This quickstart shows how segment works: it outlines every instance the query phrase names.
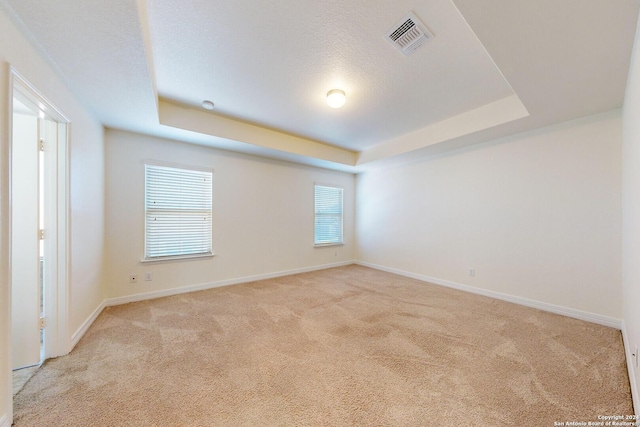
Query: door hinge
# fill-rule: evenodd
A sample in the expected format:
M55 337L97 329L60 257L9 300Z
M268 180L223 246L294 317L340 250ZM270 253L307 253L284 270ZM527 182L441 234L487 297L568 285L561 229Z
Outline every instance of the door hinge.
M39 328L40 330L45 329L46 325L46 318L42 317L40 317L39 322Z
M44 233L45 235L44 229L40 229L39 232L39 239L42 240L44 239Z
M39 150L44 152L45 150L45 141L44 139L40 139L39 142Z

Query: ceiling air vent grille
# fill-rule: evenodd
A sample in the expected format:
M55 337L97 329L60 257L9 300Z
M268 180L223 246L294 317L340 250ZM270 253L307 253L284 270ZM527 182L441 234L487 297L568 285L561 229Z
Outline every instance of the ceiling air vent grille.
M414 13L409 13L390 30L387 33L386 38L399 50L405 55L408 55L414 52L417 48L421 46L427 41L433 38L433 34L428 30L424 24L418 20Z

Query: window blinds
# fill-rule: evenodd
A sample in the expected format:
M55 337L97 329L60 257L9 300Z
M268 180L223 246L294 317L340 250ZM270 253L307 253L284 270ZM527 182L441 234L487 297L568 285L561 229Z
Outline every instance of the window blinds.
M212 172L208 171L192 170L145 164L145 259L155 259L163 257L175 257L193 255L212 255Z
M314 245L339 244L343 243L343 188L325 186L319 185L315 185L315 234Z

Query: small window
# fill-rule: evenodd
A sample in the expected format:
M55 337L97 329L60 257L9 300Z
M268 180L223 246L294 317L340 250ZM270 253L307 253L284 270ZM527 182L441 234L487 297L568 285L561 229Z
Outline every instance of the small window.
M322 245L343 244L343 188L319 185L315 185L315 232L314 242L315 246Z
M212 172L208 171L178 168L146 164L145 169L145 260L214 255L212 251Z

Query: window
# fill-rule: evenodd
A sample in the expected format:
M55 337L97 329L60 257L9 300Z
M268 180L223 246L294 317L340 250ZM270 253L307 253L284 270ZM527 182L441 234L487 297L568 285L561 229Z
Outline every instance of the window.
M184 169L149 164L145 164L145 260L154 260L171 258L213 255L212 250L212 171Z
M315 185L315 230L314 245L320 245L343 244L343 188L319 185Z

